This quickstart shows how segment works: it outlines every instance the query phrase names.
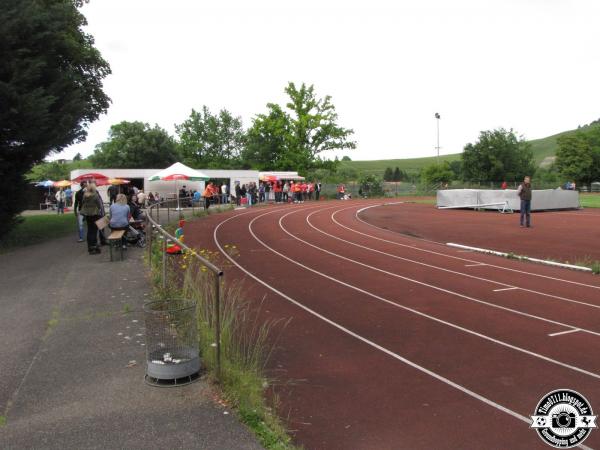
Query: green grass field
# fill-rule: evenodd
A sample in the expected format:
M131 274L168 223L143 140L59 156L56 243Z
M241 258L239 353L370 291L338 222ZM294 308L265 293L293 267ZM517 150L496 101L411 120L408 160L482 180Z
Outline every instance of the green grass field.
M77 231L77 224L76 219L73 213L66 213L63 215L49 213L50 214L28 216L23 217L23 221L0 240L0 253L4 253L12 249L19 247L36 244L47 240L73 233L75 239Z
M402 159L360 161L342 161L340 166L353 168L362 173L370 174L374 174L382 176L384 171L388 167L394 168L399 167L402 171L417 172L424 167L432 164L436 162L436 156L431 157ZM532 150L536 164L539 165L544 161L544 166L550 162L544 159L555 155L557 148L557 138L563 135L575 132L578 130L570 130L543 138L529 141L532 146ZM445 155L440 156L440 160L450 162L460 159L460 153ZM581 127L581 131L591 127L600 127L600 123Z
M587 193L589 194L582 193L584 194L580 194L580 200L581 206L588 208L600 208L600 194L598 193Z

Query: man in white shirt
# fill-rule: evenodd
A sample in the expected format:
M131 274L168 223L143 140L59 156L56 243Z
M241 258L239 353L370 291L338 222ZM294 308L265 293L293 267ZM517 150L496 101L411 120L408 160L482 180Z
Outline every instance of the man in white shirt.
M221 187L222 204L227 204L228 202L228 193L229 195L228 189L229 187L227 183L225 182L224 181Z

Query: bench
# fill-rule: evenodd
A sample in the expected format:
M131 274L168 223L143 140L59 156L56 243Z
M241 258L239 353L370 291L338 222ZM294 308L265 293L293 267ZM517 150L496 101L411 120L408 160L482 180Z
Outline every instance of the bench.
M122 243L122 239L124 234L125 234L126 230L112 230L111 234L107 238L109 244L110 256L110 260L113 261L113 248L115 245L119 247L121 258L121 262L124 258L124 255Z

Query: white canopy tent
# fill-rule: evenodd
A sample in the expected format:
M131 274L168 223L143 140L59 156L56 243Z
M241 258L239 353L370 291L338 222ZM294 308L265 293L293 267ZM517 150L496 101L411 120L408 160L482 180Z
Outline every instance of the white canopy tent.
M165 169L164 169L149 177L149 181L175 181L175 195L177 199L177 210L181 209L180 208L178 190L178 180L195 181L206 181L210 178L201 171L191 168L179 162L177 162Z

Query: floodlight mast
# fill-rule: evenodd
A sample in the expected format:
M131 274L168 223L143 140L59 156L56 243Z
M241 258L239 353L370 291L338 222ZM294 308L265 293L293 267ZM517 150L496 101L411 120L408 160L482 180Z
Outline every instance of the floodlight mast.
M439 135L439 122L441 117L439 113L437 113L436 111L435 116L437 123L437 148L436 146L437 152L437 164L439 164L439 154L440 150Z

